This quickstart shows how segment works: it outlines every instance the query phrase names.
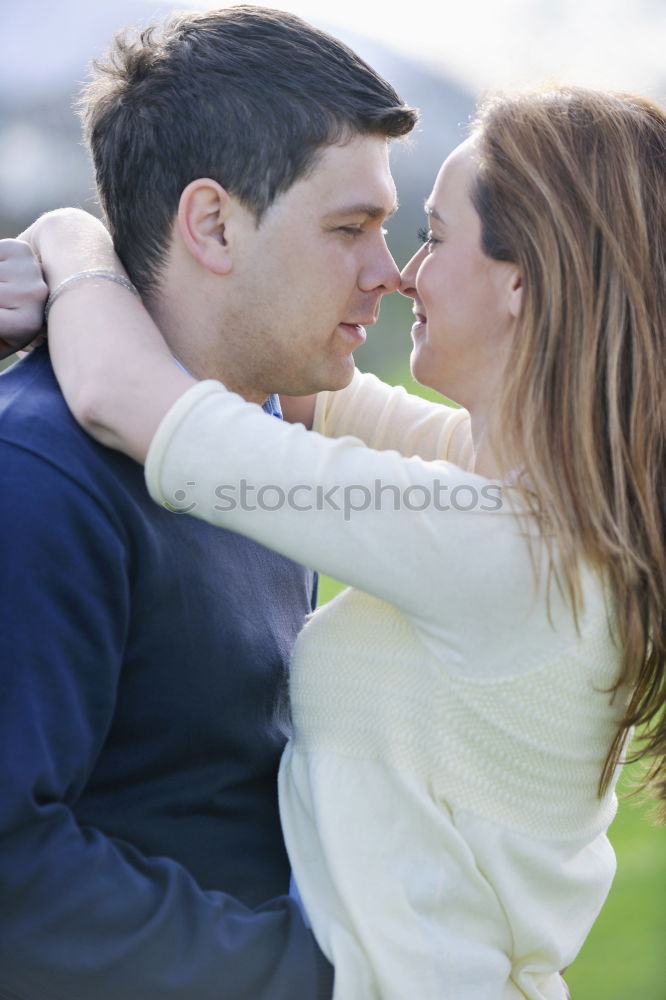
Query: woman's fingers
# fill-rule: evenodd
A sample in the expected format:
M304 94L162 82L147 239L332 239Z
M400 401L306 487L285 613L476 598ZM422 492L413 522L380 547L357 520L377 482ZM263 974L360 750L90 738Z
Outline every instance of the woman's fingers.
M42 329L44 308L48 292L47 286L43 278L40 264L28 243L18 239L1 239L0 244L0 358L6 357L30 343Z

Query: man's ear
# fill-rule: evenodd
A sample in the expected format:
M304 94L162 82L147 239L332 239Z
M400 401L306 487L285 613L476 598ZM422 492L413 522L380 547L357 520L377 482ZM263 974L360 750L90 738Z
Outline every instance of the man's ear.
M177 223L184 243L191 255L203 266L215 274L227 274L232 268L232 258L225 234L225 230L231 207L231 199L223 187L214 180L207 178L198 178L187 185L181 194L177 217Z
M522 308L522 300L523 286L522 273L517 267L513 267L510 271L508 293L508 306L510 315L515 319L519 316Z

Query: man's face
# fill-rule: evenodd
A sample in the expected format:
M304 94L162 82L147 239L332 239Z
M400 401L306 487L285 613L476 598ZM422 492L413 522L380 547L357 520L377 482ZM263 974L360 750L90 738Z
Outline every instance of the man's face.
M225 328L233 323L234 341L242 350L242 361L252 388L263 394L278 392L295 395L345 387L353 373L352 351L366 339L363 327L377 320L382 295L399 287L400 273L386 245L383 224L395 208L396 194L388 163L388 143L382 138L358 136L345 145L326 147L313 170L276 200L257 229L251 218L237 241L225 299Z

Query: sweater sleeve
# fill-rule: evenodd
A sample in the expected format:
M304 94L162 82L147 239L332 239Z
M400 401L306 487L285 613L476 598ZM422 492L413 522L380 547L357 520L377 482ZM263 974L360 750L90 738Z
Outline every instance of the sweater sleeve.
M417 455L426 460L448 460L470 471L473 467L474 456L469 414L466 410L441 403L429 402L408 392L401 386L390 386L373 375L356 370L351 383L343 390L319 392L316 402L313 429L327 437L355 436L370 447L380 450L396 450L406 457Z
M129 548L121 526L77 483L47 461L13 445L1 443L4 503L0 540L0 633L2 645L0 672L0 752L3 760L0 805L0 994L33 1000L221 1000L331 997L332 969L323 959L295 904L284 896L253 910L221 892L203 891L184 868L167 857L145 857L133 845L76 822L76 803L90 776L111 724L130 615Z
M445 605L447 615L468 614L467 578L495 580L494 569L507 564L506 546L514 547L517 532L506 531L510 511L498 483L464 471L447 462L425 462L418 458L404 458L395 452L370 450L352 436L329 440L300 426L267 421L259 408L226 391L218 382L201 382L184 394L166 414L151 444L146 469L148 488L156 501L242 533L286 555L396 605L418 622L440 620Z

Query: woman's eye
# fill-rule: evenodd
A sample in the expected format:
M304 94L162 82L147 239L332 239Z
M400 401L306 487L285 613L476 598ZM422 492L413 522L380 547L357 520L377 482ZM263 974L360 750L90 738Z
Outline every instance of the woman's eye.
M422 227L417 232L418 238L426 247L430 248L441 241L433 237L432 232Z

